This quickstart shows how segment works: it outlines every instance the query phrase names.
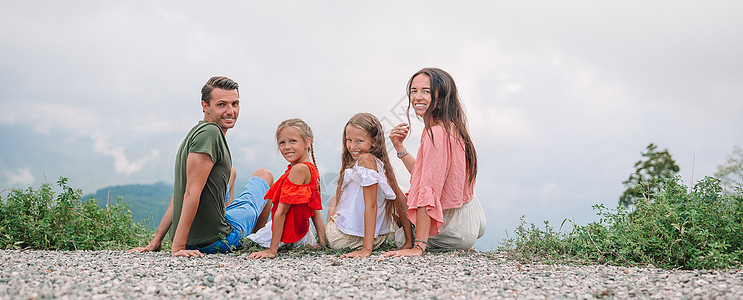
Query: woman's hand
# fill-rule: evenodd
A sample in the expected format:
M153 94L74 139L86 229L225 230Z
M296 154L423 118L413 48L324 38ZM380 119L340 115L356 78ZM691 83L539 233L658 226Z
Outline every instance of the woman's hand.
M394 148L399 152L405 149L403 145L403 142L407 136L409 131L410 127L407 123L401 123L393 128L390 132L389 137L392 143Z
M401 159L409 173L413 174L412 173L416 160L414 156L410 155L407 152L403 144L403 142L407 136L409 132L410 128L409 124L401 123L393 128L390 132L389 137L392 143L394 148L397 152L399 158ZM401 156L400 154L405 154Z

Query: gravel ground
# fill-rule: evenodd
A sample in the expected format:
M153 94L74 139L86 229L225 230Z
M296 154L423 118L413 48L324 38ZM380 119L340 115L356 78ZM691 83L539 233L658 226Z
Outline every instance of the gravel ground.
M502 298L537 299L645 298L696 299L743 299L743 269L719 271L689 271L603 266L577 266L533 264L523 265L505 258L503 254L492 252L451 252L431 254L413 258L381 258L378 254L366 259L339 259L335 256L324 254L319 255L280 253L278 259L250 260L246 254L216 254L194 259L172 258L166 252L138 254L125 253L121 251L30 251L0 250L0 299L84 298L88 299L115 298L240 298L376 298L496 299Z

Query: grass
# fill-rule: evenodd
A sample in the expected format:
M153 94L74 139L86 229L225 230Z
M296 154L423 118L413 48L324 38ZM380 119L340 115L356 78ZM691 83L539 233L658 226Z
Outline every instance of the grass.
M507 252L509 256L522 262L596 263L631 266L650 265L668 269L716 269L740 266L743 261L743 193L739 187L732 193L725 192L716 178L706 177L691 188L683 185L678 177L667 181L661 191L638 200L634 211L628 211L620 206L615 209L608 209L603 205L593 205L600 220L583 226L574 225L572 232L562 232L554 230L547 221L542 229L534 224L526 224L522 216L521 223L515 230L515 236L504 240L499 250Z
M56 193L50 183L43 184L37 189L29 188L25 190L11 189L4 198L0 193L0 249L77 250L125 249L148 244L151 233L143 221L139 223L134 221L126 203L120 200L112 205L107 205L103 208L99 207L96 200L81 201L82 193L79 189L73 189L68 186L66 178L60 178L56 183L62 192Z

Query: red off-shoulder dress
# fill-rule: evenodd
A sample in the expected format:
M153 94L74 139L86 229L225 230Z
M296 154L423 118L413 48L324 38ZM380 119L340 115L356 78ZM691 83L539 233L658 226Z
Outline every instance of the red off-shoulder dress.
M313 215L315 210L322 210L322 206L319 188L319 174L316 168L312 163L304 162L310 169L311 175L311 179L309 183L301 185L294 184L287 178L292 166L290 164L284 174L274 183L266 194L266 199L270 199L273 203L271 213L272 221L279 202L291 205L286 217L281 238L281 242L288 243L295 243L305 236L309 230L310 224L310 219Z

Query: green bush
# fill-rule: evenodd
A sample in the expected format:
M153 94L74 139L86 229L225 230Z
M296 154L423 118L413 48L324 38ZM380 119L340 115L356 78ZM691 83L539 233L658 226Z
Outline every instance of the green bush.
M138 223L133 221L131 213L126 204L119 200L116 204L99 207L96 200L81 201L82 192L78 189L72 189L67 184L67 178L60 178L56 183L63 191L56 196L50 183L42 184L37 191L30 187L25 190L11 189L5 199L0 195L0 249L20 249L25 248L49 250L80 250L125 249L148 244L150 233L144 222Z
M515 229L516 237L505 239L499 249L508 252L510 256L521 261L574 262L592 262L622 265L653 265L663 268L706 269L723 268L740 265L743 261L743 192L739 189L729 194L724 193L719 180L711 177L707 177L689 189L681 183L679 178L667 180L660 192L637 200L635 211L629 212L622 207L610 210L602 205L594 205L600 220L584 226L574 226L571 232L554 231L545 221L545 230L533 225L527 226L522 217L521 224Z

